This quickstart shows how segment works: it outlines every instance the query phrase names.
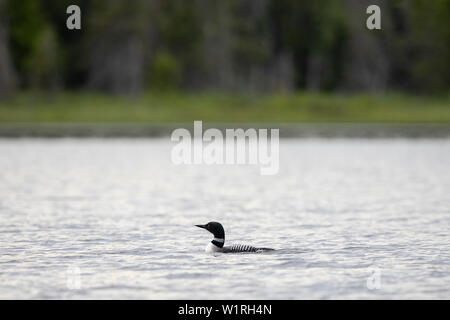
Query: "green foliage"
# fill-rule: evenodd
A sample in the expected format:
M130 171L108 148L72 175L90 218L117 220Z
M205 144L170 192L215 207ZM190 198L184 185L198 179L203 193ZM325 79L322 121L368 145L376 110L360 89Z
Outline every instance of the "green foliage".
M152 31L159 40L152 46L158 51L162 52L167 56L162 60L175 59L178 61L173 62L174 69L173 80L170 86L179 86L183 77L187 78L186 73L199 69L201 64L201 17L199 17L196 6L194 1L176 0L171 1L158 1L158 6L153 7L154 12L151 13L152 22L151 25ZM151 64L169 63L168 61L151 62ZM158 54L153 57L161 59ZM168 55L172 56L169 59Z
M166 90L175 89L179 87L181 79L181 67L178 61L174 56L167 52L161 51L156 54L154 58L150 67L150 75L149 73L150 83L151 87L160 90Z
M56 35L52 28L48 26L41 30L34 49L30 57L29 64L29 70L30 82L33 88L43 89L41 88L53 89L57 88L59 84L59 67L60 63L58 53L59 50L58 45L58 40L56 39Z
M330 0L313 1L280 0L271 2L271 13L275 22L278 26L280 35L280 46L285 47L294 54L296 67L297 85L301 87L305 85L306 77L308 71L306 65L308 59L312 56L318 55L331 62L331 67L328 81L325 86L335 85L335 77L339 76L339 65L342 61L338 61L334 58L340 58L342 54L342 43L345 39L347 29L342 2Z
M149 5L147 1L135 0L116 0L112 1L98 0L91 0L88 14L86 11L87 21L87 26L90 30L90 35L94 37L108 33L112 36L115 34L122 36L142 35L146 30L149 11Z
M161 45L175 52L181 50L185 53L193 49L199 43L201 28L199 18L196 12L195 2L182 0L173 0L171 1L162 1L160 4L160 10L155 16L157 29L161 36Z
M365 29L365 12L354 8L358 1L319 0L315 1L283 0L151 0L6 0L6 6L2 8L2 17L7 16L9 35L9 46L15 69L24 88L36 87L49 88L58 82L67 84L70 89L87 87L93 75L101 79L94 88L102 90L126 90L124 83L132 83L135 88L148 87L165 90L169 88L211 88L220 90L245 88L250 79L263 85L252 86L262 91L277 88L274 83L292 83L291 78L295 78L295 89L312 88L331 91L339 90L347 80L358 81L357 66L372 63L378 53L385 58L386 76L376 67L369 72L380 72L381 77L373 77L385 82L380 87L429 93L448 93L450 81L450 0L402 0L382 2L382 30L375 34ZM66 6L73 3L82 6L82 30L74 32L65 28ZM355 49L363 61L353 65L345 54ZM373 53L367 61L363 59L368 51ZM148 72L145 85L140 82ZM361 47L352 45L360 41Z
M449 64L450 58L450 1L446 0L436 0L432 1L420 0L415 0L412 4L411 25L412 31L409 39L416 55L416 63L412 66L412 74L416 87L426 91L438 92L448 89L450 81L450 68Z
M268 15L268 11L262 14L257 12L252 6L258 6L253 3L246 1L230 0L231 18L231 31L235 36L232 40L231 46L238 68L246 68L252 65L264 64L270 60L271 52L269 39L270 31L268 23L267 25Z
M15 0L8 0L8 14L10 21L10 31L11 45L14 59L18 69L23 74L25 74L25 79L28 79L32 62L31 63L32 57L37 46L43 29L46 23L41 6L41 2L37 0L23 0L19 1Z

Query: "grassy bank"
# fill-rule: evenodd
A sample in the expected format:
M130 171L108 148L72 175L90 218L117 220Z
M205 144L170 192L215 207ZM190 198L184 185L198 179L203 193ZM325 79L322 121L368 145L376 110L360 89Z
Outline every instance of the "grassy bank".
M50 95L24 92L5 100L0 100L0 123L159 123L182 122L197 120L213 122L360 122L405 123L450 123L450 97L437 98L412 96L397 94L370 95L360 94L356 95L299 93L283 95L252 95L203 93L199 94L185 93L150 93L137 97L118 97L89 93L74 93L64 92Z

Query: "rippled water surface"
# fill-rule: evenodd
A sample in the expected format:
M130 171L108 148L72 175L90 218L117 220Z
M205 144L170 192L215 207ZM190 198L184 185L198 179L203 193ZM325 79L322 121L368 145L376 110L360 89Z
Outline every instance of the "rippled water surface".
M256 166L174 166L170 160L171 144L165 139L79 139L13 139L0 141L0 299L79 299L109 298L130 299L307 299L450 298L450 139L420 140L296 139L280 141L280 170L277 176L261 176ZM259 254L220 254L214 257L202 251L212 236L193 225L218 220L225 226L227 244L240 243L277 248L274 252Z

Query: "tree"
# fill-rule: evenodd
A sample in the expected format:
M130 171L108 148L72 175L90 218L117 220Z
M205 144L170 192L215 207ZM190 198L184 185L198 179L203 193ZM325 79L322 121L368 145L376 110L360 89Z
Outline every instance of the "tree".
M139 93L144 88L144 63L145 37L147 29L149 2L134 0L115 0L109 1L93 0L88 18L88 27L90 31L87 41L86 57L89 61L89 72L88 87L118 94L122 93L129 94Z
M0 97L11 94L14 89L16 85L16 78L10 55L8 40L8 30L6 14L6 6L4 1L0 1L0 71Z

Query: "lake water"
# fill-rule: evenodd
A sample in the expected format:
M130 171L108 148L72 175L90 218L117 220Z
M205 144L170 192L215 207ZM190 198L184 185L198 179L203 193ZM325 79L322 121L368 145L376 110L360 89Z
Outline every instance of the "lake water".
M0 139L0 299L331 299L383 299L450 298L450 139L328 139L312 138L280 140L280 172L274 176L260 176L258 166L174 166L170 160L171 143L164 139ZM203 251L211 237L207 231L194 227L212 220L222 222L226 231L226 244L241 243L279 249L271 253L209 255Z

